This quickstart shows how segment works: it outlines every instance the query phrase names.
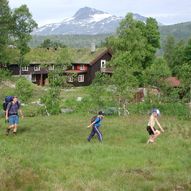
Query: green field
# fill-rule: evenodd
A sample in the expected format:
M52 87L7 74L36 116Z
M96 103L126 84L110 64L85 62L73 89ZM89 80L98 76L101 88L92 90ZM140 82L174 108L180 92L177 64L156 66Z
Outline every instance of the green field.
M0 120L1 127L0 132L0 191L30 191L34 190L41 191L47 190L54 191L137 191L148 191L152 190L157 191L174 191L191 190L191 134L190 121L182 121L172 117L167 117L161 116L160 121L166 132L160 136L155 144L146 145L148 136L145 127L147 123L147 116L132 115L125 117L106 117L103 122L102 131L104 140L103 143L99 143L96 136L90 143L85 140L91 130L86 128L89 123L91 116L82 114L68 114L59 116L26 118L21 121L17 136L10 135L6 137L4 119Z

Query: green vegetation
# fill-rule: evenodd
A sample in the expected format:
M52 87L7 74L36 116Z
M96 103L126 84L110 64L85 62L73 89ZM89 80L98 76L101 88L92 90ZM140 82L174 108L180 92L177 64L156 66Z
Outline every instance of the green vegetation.
M135 115L131 115L127 117L106 117L103 123L102 131L104 137L104 141L101 145L95 137L90 144L85 140L90 130L86 128L91 117L90 115L74 114L67 115L47 117L24 118L21 122L17 137L11 135L7 137L4 135L5 127L4 120L0 120L3 127L0 130L0 156L1 160L0 171L0 190L4 191L17 190L62 190L69 191L90 190L101 191L108 190L112 191L121 190L181 190L191 190L190 139L191 134L189 121L178 120L174 117L166 117L162 116L160 120L166 130L157 141L156 145L146 145L146 141L148 136L145 128L147 121L147 114L139 116Z
M106 37L110 36L112 34L101 34L99 35L60 35L42 36L33 36L33 37L29 44L31 46L29 47L35 48L41 45L44 41L44 40L49 39L53 42L57 43L61 43L69 47L76 48L90 48L92 42L94 42L97 47L100 47L105 41Z
M164 26L166 25L160 26L159 30L160 29L161 38L161 42L165 42L163 41L168 37L166 36L172 35L176 40L177 41L183 40L187 41L190 37L191 39L191 22L184 22L186 23L181 23L172 25Z
M11 136L5 136L5 129L7 125L4 121L3 114L0 120L0 156L1 160L0 171L0 190L5 191L16 190L14 191L25 190L35 191L42 190L71 190L75 191L84 190L96 190L94 191L113 190L176 190L180 188L183 190L187 190L191 189L190 142L190 122L185 119L189 111L183 104L165 104L154 102L161 111L162 115L160 121L166 131L164 132L154 145L145 145L148 137L146 130L149 109L155 105L146 103L130 104L128 108L130 115L125 117L111 116L106 116L103 122L102 132L104 139L103 145L99 143L96 137L89 144L86 140L90 130L86 128L94 114L89 112L96 112L97 102L95 104L92 96L94 92L90 90L91 87L80 88L62 89L61 94L62 107L70 108L75 111L71 114L66 114L55 116L42 116L39 112L40 107L31 103L32 101L36 101L44 95L47 95L46 88L33 86L33 96L22 108L26 117L20 121L20 126L16 137ZM1 101L8 94L12 95L15 89L2 87L0 91ZM107 106L109 106L108 93L106 89L100 96L100 101ZM82 97L82 101L77 101L77 97ZM99 81L94 82L97 86Z
M21 66L26 64L26 61L24 60L24 56L27 52L31 51L28 44L32 37L31 38L31 33L36 26L37 28L37 23L33 20L32 15L29 10L27 6L28 5L22 5L19 7L11 11L7 0L1 0L0 3L0 21L1 25L0 30L0 64L3 65L9 64L9 51L7 51L7 47L13 48L16 46L19 51L18 52L18 60L15 62Z
M5 81L5 79L11 79L6 71L0 71L0 99L3 100L5 96L18 94L20 99L25 101L22 107L26 118L22 120L16 137L4 135L6 126L3 112L1 112L0 125L0 156L1 160L0 169L0 190L4 191L37 190L72 190L76 191L85 190L97 191L136 190L191 190L190 140L191 132L189 120L191 116L190 109L186 104L191 98L190 90L191 39L187 44L177 43L172 39L166 40L164 58L157 58L155 54L159 46L159 31L155 19L148 18L146 23L134 20L131 15L127 15L120 25L115 36L109 37L105 44L113 49L113 58L109 64L114 72L111 77L98 73L91 87L61 89L67 85L63 83L62 69L67 67L73 62L88 63L106 49L100 48L93 53L90 52L90 48L79 49L46 47L52 41L45 41L43 48L32 49L29 53L27 41L17 38L18 49L5 48L9 39L4 35L0 40L4 43L0 48L4 50L5 60L1 60L2 56L0 54L0 63L7 64L20 62L21 66L26 61L40 63L56 63L59 67L49 74L49 87L37 87L19 79L11 81ZM145 145L148 137L146 129L149 111L154 107L159 108L162 114L161 123L165 130L155 145ZM105 139L101 145L96 138L89 144L86 139L90 130L85 128L90 122L90 118L102 108L108 115L103 122L102 131ZM148 94L141 103L133 103L137 87L147 87L148 91L154 87L160 88L160 94ZM181 86L175 88L165 84L165 79L172 74L177 74L181 80ZM17 9L13 18L20 12L29 13L26 6ZM18 26L17 35L23 26ZM62 112L71 112L71 114L60 114ZM4 0L2 5L6 7L6 0ZM22 34L29 40L30 36ZM11 30L5 26L5 31ZM9 14L9 8L5 14ZM31 18L31 14L27 14ZM52 116L44 116L50 114Z
M32 85L26 78L19 78L16 83L16 94L20 99L20 100L24 101L28 101L30 98L31 97L32 97L33 90Z
M93 53L91 53L91 49L89 48L73 49L75 48L60 48L56 50L55 49L35 48L36 49L31 49L29 53L26 54L24 59L27 60L28 63L34 63L49 64L54 63L63 64L59 62L69 62L70 59L70 63L71 65L71 61L77 63L90 63L90 61L91 61L103 52L107 48L97 48L95 52ZM16 61L19 57L19 51L16 49L9 49L8 48L7 53L9 53L8 62L10 64L16 63ZM65 51L66 53L67 51L67 56L65 55L63 55ZM65 59L62 58L64 57Z
M91 43L94 42L98 47L105 43L105 39L114 34L101 34L99 35L61 35L41 36L33 36L33 37L29 44L32 48L38 47L44 40L49 39L54 42L60 42L65 45L69 47L78 48L86 48L90 47ZM160 37L161 47L163 47L165 40L167 36L171 35L178 41L182 40L187 41L190 37L191 39L191 22L187 22L185 23L181 23L173 25L165 25L159 26Z

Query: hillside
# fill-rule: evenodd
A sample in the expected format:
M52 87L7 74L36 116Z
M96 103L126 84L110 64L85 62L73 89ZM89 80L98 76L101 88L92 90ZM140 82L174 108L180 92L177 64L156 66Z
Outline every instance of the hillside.
M61 22L55 23L51 23L38 28L32 32L35 35L74 35L78 34L87 35L106 34L115 32L115 31L123 17L113 15L109 13L103 11L88 7L84 7L80 9L73 15L74 16L65 19ZM133 17L137 20L145 21L146 19L147 18L138 14L133 14Z
M69 47L78 48L90 48L92 42L93 42L97 45L95 46L99 46L104 42L105 42L106 37L110 36L112 34L102 34L98 35L58 35L42 36L34 35L32 39L29 44L32 48L39 46L45 39L49 39L54 42L58 42L63 44Z
M31 47L36 47L40 45L44 40L48 38L56 42L60 42L70 47L82 48L85 47L87 48L90 47L91 43L93 42L98 46L100 46L105 40L108 36L112 35L111 33L109 34L89 35L59 35L43 36L39 36L35 35L31 41L30 44ZM159 26L159 30L161 35L161 42L162 44L168 35L173 35L177 41L182 40L189 40L187 39L191 38L191 22L187 22L185 23L181 23L173 25L169 25L165 26L166 25Z
M189 40L187 39L191 38L191 22L184 22L186 23L181 23L173 25L169 25L165 26L165 25L159 27L161 36L161 40L163 41L168 35L170 35L174 36L177 41L182 40Z

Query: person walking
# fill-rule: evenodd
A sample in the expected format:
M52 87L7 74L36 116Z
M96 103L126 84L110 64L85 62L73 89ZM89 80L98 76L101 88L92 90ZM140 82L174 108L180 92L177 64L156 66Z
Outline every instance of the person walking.
M97 134L98 138L98 139L101 143L103 141L103 137L102 134L99 129L101 125L101 121L103 120L105 114L103 113L105 112L99 111L98 113L98 117L97 115L94 120L93 119L91 123L88 127L88 128L92 127L92 130L90 134L87 139L89 141L90 143L90 141L95 134Z
M9 125L6 131L6 135L9 135L9 133L11 129L13 130L13 134L16 135L17 130L19 122L19 112L21 116L23 119L23 115L20 104L16 96L13 96L13 100L7 105L6 114L6 121L8 121Z

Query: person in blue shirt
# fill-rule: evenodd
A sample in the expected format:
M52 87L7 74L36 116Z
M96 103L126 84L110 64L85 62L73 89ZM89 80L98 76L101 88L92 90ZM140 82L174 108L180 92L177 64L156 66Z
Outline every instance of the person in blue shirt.
M92 127L92 130L90 134L87 139L90 143L91 138L96 134L97 134L99 141L102 142L103 138L102 134L99 129L101 125L101 121L103 120L105 114L103 113L105 112L100 111L99 110L98 115L95 119L88 127L88 128Z

